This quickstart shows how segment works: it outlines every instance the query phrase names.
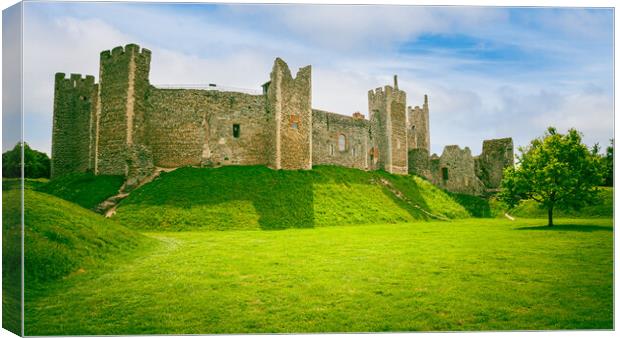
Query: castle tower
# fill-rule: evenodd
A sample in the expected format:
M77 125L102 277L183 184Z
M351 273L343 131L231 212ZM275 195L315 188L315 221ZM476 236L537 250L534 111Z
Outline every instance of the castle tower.
M52 141L52 153L51 176L56 177L75 172L85 172L93 168L91 153L91 120L95 107L97 87L94 83L94 77L90 75L83 77L79 74L71 74L69 78L65 78L65 73L56 73L55 78Z
M151 53L148 49L142 49L134 44L128 44L124 48L119 46L111 50L103 51L100 55L100 79L96 117L95 172L99 174L118 175L128 175L128 160L134 148L144 145L145 122L144 117L146 96L149 86L149 73Z
M424 95L424 103L422 107L416 106L413 109L410 105L407 110L408 118L408 142L409 150L416 149L424 149L430 154L430 140L429 117L428 95Z
M273 143L269 149L269 166L274 169L312 169L312 119L311 96L311 67L307 66L300 69L293 79L288 66L282 59L276 58L270 77L270 82L265 85L266 90L267 108L274 123L272 134Z
M371 170L382 169L395 174L408 174L407 152L408 148L407 143L406 98L406 93L398 88L397 76L394 76L394 86L388 86L369 91L368 96L370 123L370 136L369 167Z

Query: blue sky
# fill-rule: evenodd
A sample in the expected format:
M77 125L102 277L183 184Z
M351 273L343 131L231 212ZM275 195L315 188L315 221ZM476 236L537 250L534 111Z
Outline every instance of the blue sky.
M393 74L398 74L400 87L407 92L408 106L422 105L424 93L430 96L431 151L440 153L445 145L456 144L469 147L477 155L484 139L512 136L517 145L524 145L552 125L564 131L572 126L582 131L586 142L607 145L613 133L613 11L609 9L461 7L298 5L237 5L116 3L25 3L24 46L25 138L33 147L50 152L54 72L98 74L99 51L134 42L153 51L150 79L153 84L179 84L214 83L235 87L256 89L267 80L275 57L282 57L294 71L308 64L313 65L313 107L348 115L358 110L367 115L367 90L391 83ZM4 151L13 144L3 144Z

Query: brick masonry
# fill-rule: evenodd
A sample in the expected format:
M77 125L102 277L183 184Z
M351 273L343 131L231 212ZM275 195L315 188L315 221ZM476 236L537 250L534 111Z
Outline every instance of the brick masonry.
M171 168L183 166L264 165L274 169L309 170L314 165L337 165L365 170L383 170L396 174L417 174L450 191L477 194L499 187L503 168L512 164L513 157L511 138L484 141L482 154L474 158L468 148L461 149L457 146L447 146L441 156L430 155L429 105L426 94L422 107L407 107L406 93L399 89L396 75L393 84L368 91L369 119L357 112L352 117L311 108L311 66L302 67L294 76L286 63L276 57L269 79L263 86L263 95L256 95L227 91L200 89L167 89L154 87L149 81L151 51L133 44L100 53L99 84L95 83L93 76L72 75L67 79L63 73L56 74L52 142L52 177L69 173L91 171L97 174L124 175L130 187L151 174L156 167Z

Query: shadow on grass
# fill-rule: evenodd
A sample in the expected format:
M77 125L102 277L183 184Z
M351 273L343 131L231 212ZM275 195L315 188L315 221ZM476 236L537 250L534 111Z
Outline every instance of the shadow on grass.
M558 231L570 231L583 232L606 231L613 231L612 227L593 225L564 224L549 226L546 225L542 226L535 226L523 227L515 228L515 230L537 230Z

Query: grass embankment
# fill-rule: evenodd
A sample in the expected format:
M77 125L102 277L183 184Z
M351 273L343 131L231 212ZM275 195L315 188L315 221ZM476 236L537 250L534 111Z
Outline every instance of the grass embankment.
M93 212L61 199L50 195L26 189L24 193L25 205L24 219L25 223L25 233L24 244L26 249L25 264L28 267L25 272L25 281L26 289L35 289L41 285L61 278L73 273L79 273L102 263L105 259L117 254L126 252L153 241L142 235L126 228ZM16 233L7 237L7 248L17 248L20 241L19 226L20 205L13 201L19 201L20 189L3 190L3 223L12 227L4 231L10 231L15 228ZM12 262L19 254L19 249L11 251L6 259Z
M2 200L2 272L2 324L4 328L18 335L21 335L21 239L21 180L17 179L2 179L2 186L3 193Z
M557 220L554 228L545 227L545 220L466 219L449 222L428 222L270 231L239 231L161 232L148 235L166 242L166 246L137 259L126 261L98 275L82 274L68 280L59 288L46 296L28 300L26 307L26 335L67 335L185 333L297 332L452 330L612 329L613 325L613 220Z
M56 178L45 184L36 186L35 189L58 197L77 204L88 209L92 209L107 198L117 194L124 181L123 176L112 176L100 175L96 176L89 173L75 173Z
M397 197L390 190L378 183L380 178L386 179L414 204L435 215L450 218L469 217L469 213L451 197L419 177L391 175L383 172L366 172L360 170L326 166L315 167L312 171L277 171L262 167L232 166L214 169L204 168L181 168L169 173L163 173L160 178L136 190L119 204L115 217L123 224L136 229L173 230L275 229L357 224L396 223L427 219L427 215L417 208Z

